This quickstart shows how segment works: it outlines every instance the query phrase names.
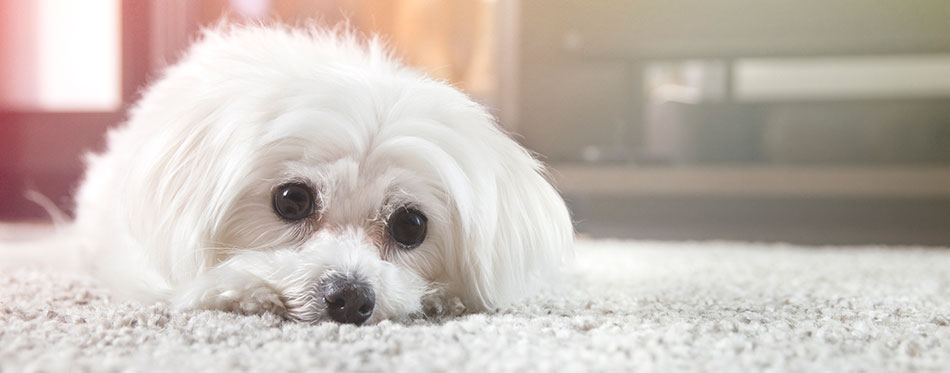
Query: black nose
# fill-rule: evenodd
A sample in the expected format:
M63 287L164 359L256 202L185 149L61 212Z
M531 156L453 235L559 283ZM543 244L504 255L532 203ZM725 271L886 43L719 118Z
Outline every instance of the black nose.
M375 294L371 286L361 282L344 279L334 279L329 281L325 286L324 300L326 304L328 314L331 319L340 323L346 323L359 325L369 319L373 312L375 305Z

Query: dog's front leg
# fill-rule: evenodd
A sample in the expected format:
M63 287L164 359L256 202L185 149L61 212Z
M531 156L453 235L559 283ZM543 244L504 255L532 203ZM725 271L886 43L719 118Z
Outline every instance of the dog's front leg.
M261 314L267 312L282 316L286 315L286 309L279 292L263 279L246 271L225 266L212 269L200 275L180 288L172 299L173 308L185 310L198 309L218 310L249 315Z

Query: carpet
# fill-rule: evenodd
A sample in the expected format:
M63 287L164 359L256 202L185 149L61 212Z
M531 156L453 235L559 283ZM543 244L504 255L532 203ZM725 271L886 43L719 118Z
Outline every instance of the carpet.
M268 316L242 316L212 311L174 312L163 306L115 302L90 279L33 269L22 269L0 274L0 371L262 371L343 370L370 371L760 371L873 371L950 370L950 249L850 247L807 248L773 244L628 242L582 240L577 243L576 267L568 272L559 290L541 294L495 314L468 314L445 320L423 320L358 327L337 324L303 325Z

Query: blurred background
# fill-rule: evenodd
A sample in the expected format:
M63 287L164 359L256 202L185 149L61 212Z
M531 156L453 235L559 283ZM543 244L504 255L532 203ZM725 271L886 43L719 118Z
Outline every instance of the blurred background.
M0 0L0 221L44 220L45 211L24 197L27 190L38 190L69 212L70 194L82 173L82 152L102 149L105 130L120 123L143 85L155 78L162 67L175 62L203 25L213 24L224 17L236 22L278 19L291 24L310 22L333 25L344 20L363 32L383 34L404 60L457 86L492 108L504 127L552 166L553 176L572 209L579 233L587 236L669 240L736 240L781 241L809 244L889 244L950 245L950 3L945 0L885 1L849 0L677 0L392 0L86 0Z

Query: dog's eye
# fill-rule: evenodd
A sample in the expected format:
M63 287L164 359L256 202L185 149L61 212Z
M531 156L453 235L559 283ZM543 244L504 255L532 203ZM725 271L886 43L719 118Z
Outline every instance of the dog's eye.
M399 209L392 214L389 220L388 225L389 234L394 240L407 249L411 249L420 245L426 237L427 229L427 218L418 210L404 207Z
M276 213L282 218L293 221L303 219L312 215L314 211L314 197L313 192L307 185L299 183L284 184L277 188L273 196L273 206Z

